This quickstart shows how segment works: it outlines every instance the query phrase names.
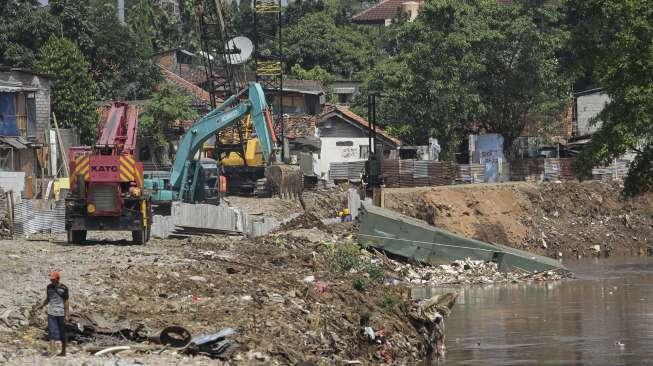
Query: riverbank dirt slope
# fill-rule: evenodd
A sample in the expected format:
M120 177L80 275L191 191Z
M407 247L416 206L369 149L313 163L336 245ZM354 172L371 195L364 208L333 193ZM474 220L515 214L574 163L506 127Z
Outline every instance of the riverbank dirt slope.
M526 183L484 184L421 188L386 189L384 195L385 207L428 222L446 230L483 241L502 244L557 258L562 253L563 258L591 255L595 254L596 248L617 255L644 255L653 246L653 194L645 194L628 200L621 195L621 188L617 183L590 182L541 183Z

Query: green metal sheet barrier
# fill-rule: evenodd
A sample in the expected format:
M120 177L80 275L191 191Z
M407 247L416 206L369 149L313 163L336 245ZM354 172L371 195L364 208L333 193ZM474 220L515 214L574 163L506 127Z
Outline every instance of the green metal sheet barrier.
M360 222L359 241L361 245L374 247L403 257L430 264L448 264L455 260L469 258L474 260L493 261L497 263L501 271L515 271L536 272L554 270L568 271L556 260L501 245L487 243L457 235L430 225L422 221L364 202L360 215Z

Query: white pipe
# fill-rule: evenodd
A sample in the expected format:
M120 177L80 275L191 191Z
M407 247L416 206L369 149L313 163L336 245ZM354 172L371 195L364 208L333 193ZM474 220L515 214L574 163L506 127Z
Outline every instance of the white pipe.
M129 350L132 348L129 346L113 346L115 347L110 347L103 350L99 351L94 354L94 356L99 356L108 353L112 353L120 351Z

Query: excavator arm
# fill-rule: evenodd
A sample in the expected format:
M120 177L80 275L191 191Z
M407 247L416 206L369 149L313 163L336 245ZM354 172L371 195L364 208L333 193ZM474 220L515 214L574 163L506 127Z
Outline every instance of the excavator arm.
M207 140L212 136L229 127L248 114L251 116L253 126L259 140L264 160L269 162L275 137L272 130L264 94L260 84L251 82L248 88L229 98L219 106L196 122L189 131L184 134L179 144L171 172L170 183L173 190L183 192L187 189L187 184L191 161ZM238 97L248 91L248 100L239 102Z

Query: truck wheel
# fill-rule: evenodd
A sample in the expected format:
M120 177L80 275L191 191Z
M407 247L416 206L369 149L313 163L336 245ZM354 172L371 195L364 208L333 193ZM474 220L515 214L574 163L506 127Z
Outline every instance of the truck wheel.
M146 244L149 234L147 233L147 229L144 230L132 231L132 237L134 244L142 245Z
M86 230L68 230L67 233L67 240L68 244L81 244L86 240L87 232Z

